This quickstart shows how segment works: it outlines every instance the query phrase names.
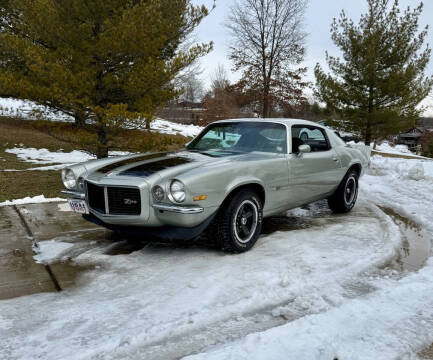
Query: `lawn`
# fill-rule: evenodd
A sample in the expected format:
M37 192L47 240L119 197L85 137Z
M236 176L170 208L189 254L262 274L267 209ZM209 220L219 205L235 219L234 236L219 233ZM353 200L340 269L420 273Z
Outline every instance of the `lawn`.
M51 151L60 151L69 152L76 149L92 150L93 145L89 137L85 145L80 146L71 142L76 132L72 124L46 121L29 121L18 119L0 117L0 202L21 198L28 196L45 195L45 197L58 197L63 186L60 179L60 171L38 171L26 169L45 166L22 161L14 154L5 153L5 149L17 147L36 148L45 148ZM138 130L124 130L120 135L115 137L113 141L113 150L136 152L172 150L180 148L190 139L180 135L161 134ZM6 170L20 170L18 171L4 171Z

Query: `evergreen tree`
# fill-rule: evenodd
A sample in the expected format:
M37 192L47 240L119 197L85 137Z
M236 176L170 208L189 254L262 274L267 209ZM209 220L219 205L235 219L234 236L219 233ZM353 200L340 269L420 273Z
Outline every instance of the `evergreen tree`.
M362 15L357 26L342 12L338 21L334 20L331 29L332 39L343 54L343 59L325 55L330 71L327 75L317 63L315 70L316 82L316 96L329 107L339 113L343 120L340 124L345 130L359 132L367 144L413 126L421 111L418 105L429 93L433 84L433 77L425 77L425 70L430 58L430 47L422 48L427 32L427 27L420 32L418 20L423 8L422 2L416 9L407 8L402 14L397 0L390 7L389 0L368 0L368 12Z
M179 95L172 81L178 73L211 50L212 44L198 44L187 47L184 42L209 11L204 7L193 6L189 0L1 0L0 5L0 96L27 99L71 115L77 123L87 127L94 135L98 158L107 156L112 135L126 126L150 121L155 110L169 100Z

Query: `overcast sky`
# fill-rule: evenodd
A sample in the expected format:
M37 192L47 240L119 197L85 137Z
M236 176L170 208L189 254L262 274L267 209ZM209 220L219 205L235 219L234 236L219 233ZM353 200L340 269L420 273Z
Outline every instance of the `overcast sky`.
M357 22L360 16L366 9L366 0L310 0L306 11L305 24L305 30L309 34L306 45L307 51L304 65L308 67L308 80L314 82L313 69L316 63L325 64L325 50L334 55L341 55L330 40L330 26L334 17L338 16L343 8L348 16ZM230 38L228 31L223 25L235 0L216 0L216 7L208 17L204 19L197 30L197 40L205 42L214 41L214 50L201 61L201 66L203 70L201 77L207 84L210 75L220 62L225 65L227 71L231 70L231 64L228 58L228 45ZM431 27L427 39L428 44L433 45L433 0L425 0L424 5L424 11L421 20L421 26L429 25ZM401 9L409 6L413 7L419 5L419 0L400 0ZM205 4L208 8L212 8L213 0L193 0L198 4ZM427 114L433 117L433 97L429 97L428 101L430 106ZM427 70L428 75L433 75L433 58ZM231 80L236 80L240 74L230 73Z

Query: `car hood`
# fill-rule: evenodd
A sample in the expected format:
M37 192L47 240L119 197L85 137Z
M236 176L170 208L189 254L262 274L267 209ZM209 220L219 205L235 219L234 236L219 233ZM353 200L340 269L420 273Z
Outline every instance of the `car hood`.
M224 166L230 163L241 161L256 160L263 157L269 158L272 154L256 153L239 154L221 157L214 157L196 152L184 151L172 152L149 154L141 154L115 159L109 162L105 161L99 167L93 168L88 178L96 180L107 177L125 177L148 178L156 174L162 177L167 176L175 176L196 168L206 166Z

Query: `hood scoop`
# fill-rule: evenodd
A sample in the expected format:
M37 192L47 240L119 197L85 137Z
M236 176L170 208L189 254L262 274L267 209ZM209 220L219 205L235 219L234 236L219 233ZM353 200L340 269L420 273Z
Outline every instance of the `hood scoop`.
M177 166L186 164L196 161L192 159L184 157L170 157L165 159L143 164L130 168L119 173L118 175L126 176L143 177L147 177L157 172Z

